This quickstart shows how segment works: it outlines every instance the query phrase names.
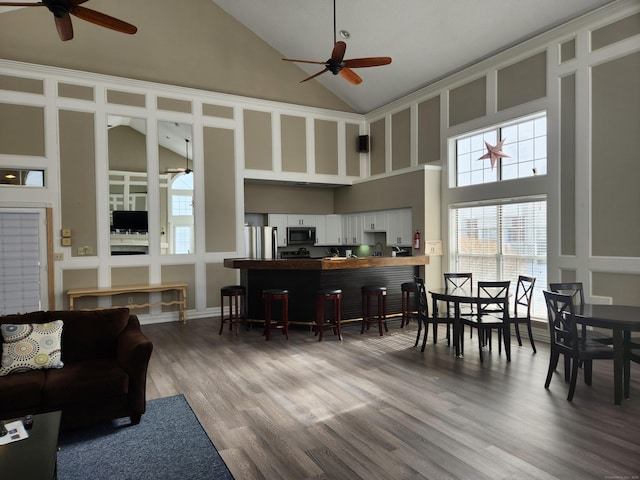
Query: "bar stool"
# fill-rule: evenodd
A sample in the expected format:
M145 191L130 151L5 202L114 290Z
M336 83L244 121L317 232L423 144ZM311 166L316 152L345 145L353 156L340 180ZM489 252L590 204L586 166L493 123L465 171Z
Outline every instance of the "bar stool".
M369 329L371 323L377 321L380 335L381 337L383 334L383 324L384 326L384 330L388 332L386 317L386 300L387 288L383 286L368 285L361 288L362 300L362 322L361 335L364 331ZM377 315L371 308L370 300L373 298L377 299Z
M417 310L412 308L412 305L417 307L417 291L415 282L406 282L401 284L402 306L402 313L401 328L403 328L405 324L408 324L411 318L417 318L418 313ZM411 301L411 293L414 297L413 304Z
M219 334L222 334L225 322L229 322L229 329L230 331L235 323L236 336L238 333L238 324L244 324L248 327L246 315L246 288L241 285L228 285L221 288L220 292L221 296L221 318ZM229 313L228 317L225 317L225 298L229 299Z
M273 301L280 301L282 309L282 317L280 322L276 321L274 326L281 329L288 341L288 290L284 289L266 289L262 291L262 295L264 302L265 320L264 329L264 333L266 340L270 339L272 312Z
M322 341L325 326L330 326L333 328L334 336L336 333L342 342L341 318L341 311L342 289L324 289L316 291L316 335L319 335L319 341ZM333 309L333 318L325 325L325 301L331 301Z

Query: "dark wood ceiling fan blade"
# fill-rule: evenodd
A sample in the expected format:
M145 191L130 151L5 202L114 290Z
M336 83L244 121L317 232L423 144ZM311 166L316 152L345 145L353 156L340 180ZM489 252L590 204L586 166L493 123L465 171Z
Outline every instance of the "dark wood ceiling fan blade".
M328 68L326 68L321 71L313 75L306 78L299 83L301 83L305 82L314 78L328 71Z
M56 26L59 36L62 41L67 41L73 39L73 30L71 18L68 13L60 17L54 16Z
M389 57L370 57L368 58L362 58L345 60L344 63L346 67L353 68L359 68L379 66L384 65L389 65L393 60Z
M331 60L338 63L342 62L343 59L346 51L346 43L342 41L339 41L335 43L331 56Z
M75 16L81 19L97 25L111 29L122 33L133 34L137 33L137 27L118 19L105 14L80 6L75 6L70 13Z
M40 6L44 6L44 3L40 2L35 3L25 2L0 2L0 6L10 6L25 7Z
M286 61L295 62L305 63L314 64L325 65L326 62L317 61L301 60L284 58L282 60Z
M355 85L362 83L362 78L359 76L349 68L345 67L340 70L339 75L351 83Z
M58 1L59 2L49 0L48 2L9 2L0 2L0 6L11 6L22 7L45 6L49 7L50 6L55 9L55 7L62 8L72 8L83 3L85 3L90 0L67 0L66 5L62 4Z

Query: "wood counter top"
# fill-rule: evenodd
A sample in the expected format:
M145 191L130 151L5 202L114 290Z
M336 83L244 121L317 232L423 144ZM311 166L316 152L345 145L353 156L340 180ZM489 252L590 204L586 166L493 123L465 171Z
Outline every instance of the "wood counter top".
M403 266L420 266L429 264L429 256L420 255L422 256L398 257L366 257L360 258L328 257L320 259L266 259L232 258L224 260L224 266L230 268L254 270L335 270Z

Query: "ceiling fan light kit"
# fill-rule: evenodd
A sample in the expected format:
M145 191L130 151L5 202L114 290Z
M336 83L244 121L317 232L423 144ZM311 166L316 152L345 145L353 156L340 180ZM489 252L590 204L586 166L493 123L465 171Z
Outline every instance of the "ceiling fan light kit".
M333 0L333 7L334 29L334 47L330 58L324 62L319 61L301 60L283 58L284 61L324 65L325 69L304 79L300 83L310 80L328 71L335 75L339 75L346 80L355 85L362 83L362 78L351 69L356 68L361 68L388 65L393 61L390 57L371 57L351 59L344 60L344 56L346 51L346 43L342 41L337 41L336 28L336 2ZM349 32L345 30L341 30L339 35L343 38L350 38Z
M70 15L71 15L91 23L126 34L135 34L137 31L137 27L118 19L97 11L80 6L89 0L44 0L36 3L18 2L0 2L0 6L35 7L45 6L53 14L59 37L63 41L67 41L73 39L73 28Z

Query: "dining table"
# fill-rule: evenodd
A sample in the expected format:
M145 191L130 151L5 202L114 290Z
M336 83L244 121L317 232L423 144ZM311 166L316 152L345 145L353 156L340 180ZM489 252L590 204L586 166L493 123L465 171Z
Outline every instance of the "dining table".
M504 327L501 329L503 334L503 339L507 361L511 360L509 312L509 295L490 297L483 295L479 289L466 287L450 288L441 287L430 289L429 292L432 298L432 317L434 320L434 332L437 327L438 311L438 301L452 303L454 307L453 328L453 344L456 357L463 357L463 352L461 346L462 324L463 316L461 312L463 304L473 304L477 309L474 314L477 315L481 305L498 304L502 304L505 314L503 317ZM424 351L427 339L426 334L423 340L422 351Z
M580 306L576 306L576 322L585 325L611 330L613 334L614 374L614 401L616 405L621 405L624 393L624 398L629 398L630 394L629 390L630 376L628 356L632 331L640 331L640 305L622 305L590 304L586 303Z

